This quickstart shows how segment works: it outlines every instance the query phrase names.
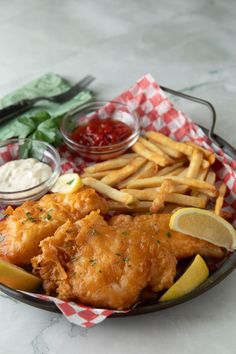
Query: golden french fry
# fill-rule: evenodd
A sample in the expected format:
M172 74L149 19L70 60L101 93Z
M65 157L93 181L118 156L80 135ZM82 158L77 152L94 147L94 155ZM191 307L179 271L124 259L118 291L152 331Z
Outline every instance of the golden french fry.
M214 171L210 170L207 175L205 181L206 179L206 182L211 184L214 185L216 180L216 175Z
M187 168L183 168L185 169L183 170L179 173L179 177L186 177L188 171L188 167L185 167Z
M139 142L137 142L132 146L131 150L135 152L142 156L148 160L155 162L158 165L162 166L162 167L167 165L171 162L169 160L164 157L153 152L147 149L144 145Z
M151 188L147 189L143 189L141 190L133 189L124 189L120 191L125 192L133 196L139 200L147 201L151 200L150 201L154 200L154 199L156 195L160 189L160 188Z
M102 171L111 170L118 168L120 168L127 165L127 160L130 161L137 157L137 154L131 153L130 154L126 154L121 156L122 157L112 159L99 163L93 165L85 168L84 171L86 173L93 173Z
M217 215L221 215L221 209L223 205L225 193L226 193L226 185L223 183L222 183L219 189L219 195L216 200L215 205L215 214Z
M156 212L165 206L166 195L170 192L172 183L171 182L170 180L166 179L162 184L160 188L160 191L156 194L155 199L154 199L152 204L151 209L152 212Z
M191 146L196 149L200 150L209 162L211 166L215 161L216 157L215 153L200 146L190 141L185 143Z
M182 174L185 170L185 168L184 167L180 167L176 169L171 172L167 175L165 176L167 177L172 176L176 176L181 175L181 172Z
M148 161L132 175L130 176L126 179L118 184L117 187L120 189L125 188L130 181L135 180L141 178L151 177L155 175L158 169L158 166L152 161Z
M134 197L126 193L122 192L119 191L97 180L92 177L85 177L87 178L82 178L82 181L85 186L88 186L95 189L95 190L103 195L112 199L128 205L129 204L133 203L137 200Z
M181 158L185 156L180 152L171 148L172 147L165 146L160 144L155 141L155 142L151 139L150 139L152 142L154 144L167 155L176 159L180 159Z
M203 157L203 153L200 151L196 149L194 149L193 152L189 166L186 177L191 178L195 178L198 176L202 163Z
M130 188L137 188L137 189L149 187L157 187L161 185L166 178L167 178L175 183L179 184L183 184L191 188L194 188L204 190L204 193L214 197L217 195L216 187L209 183L195 179L191 178L175 176L166 177L166 176L156 176L154 177L146 178L133 181L129 183L127 187Z
M164 176L170 174L170 173L178 168L183 166L184 164L184 162L182 161L180 162L178 162L170 166L167 166L161 169L157 172L156 176Z
M205 208L206 204L206 202L205 198L201 197L197 197L193 196L180 194L176 193L169 193L165 195L165 202L174 203L181 205L194 207L201 208Z
M106 184L112 186L116 185L117 184L126 178L131 175L139 169L146 161L143 157L138 157L133 160L130 161L129 164L120 169L119 169L104 177L103 177L101 181Z
M203 169L201 168L197 177L197 179L202 180L200 181L204 181L207 175L208 171L208 169ZM197 190L192 189L191 194L191 196L200 197L204 197L206 200L206 195L201 193Z
M167 146L182 153L186 155L191 156L193 152L193 148L191 146L184 143L175 141L168 137L158 132L150 131L151 132L146 132L145 136L152 140L157 142L165 146Z
M146 201L140 201L135 203L130 206L117 202L112 200L108 200L108 204L109 210L114 211L118 211L123 213L128 212L128 213L133 212L145 212L149 211L152 204L152 202Z
M150 141L149 141L144 138L140 137L138 140L138 142L139 142L143 145L149 150L155 153L156 153L161 156L165 157L165 159L171 163L173 163L174 162L172 158L171 158L160 149L160 148Z
M82 178L87 177L92 177L98 179L100 179L107 175L116 171L118 170L109 170L107 171L101 171L93 173L85 173L81 175Z

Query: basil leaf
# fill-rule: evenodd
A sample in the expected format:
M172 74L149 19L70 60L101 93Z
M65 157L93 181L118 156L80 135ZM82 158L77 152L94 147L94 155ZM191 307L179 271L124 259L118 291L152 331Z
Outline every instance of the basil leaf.
M38 111L40 112L36 112L31 118L36 124L37 125L51 118L50 114L48 112L44 111Z

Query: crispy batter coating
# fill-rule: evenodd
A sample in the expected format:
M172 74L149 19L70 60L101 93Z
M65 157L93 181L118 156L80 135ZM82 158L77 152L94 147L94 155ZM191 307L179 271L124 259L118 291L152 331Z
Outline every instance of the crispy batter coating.
M84 189L79 192L72 194L62 194L58 193L46 195L38 201L29 201L24 203L19 207L14 210L11 208L7 208L6 213L10 214L6 219L0 222L0 256L7 259L14 264L21 265L30 264L30 260L39 253L39 245L40 241L49 236L53 235L59 226L65 223L68 219L73 220L77 220L82 218L87 215L90 211L99 209L103 213L107 213L107 208L106 201L101 197L92 189Z
M133 225L126 225L110 226L96 211L76 223L68 222L59 228L53 237L48 238L41 242L42 254L32 260L34 270L43 280L44 288L48 294L57 295L60 299L77 301L97 307L121 309L128 309L138 301L142 291L148 287L153 293L169 288L173 283L176 272L176 258L164 247L157 242L154 233L150 234L144 230L142 232Z
M147 214L133 217L128 215L122 215L114 216L109 222L109 224L118 227L129 227L132 225L141 232L144 230L151 235L155 235L157 242L161 242L159 243L166 248L179 260L183 258L187 258L199 254L204 257L209 257L218 259L222 258L224 254L221 248L210 243L209 242L185 235L181 233L170 230L169 226L170 214L156 214L148 215Z
M47 294L55 295L64 300L75 301L98 307L118 309L126 309L131 307L141 299L143 294L150 296L152 294L168 288L172 285L176 274L176 265L178 260L198 254L215 258L220 258L224 255L220 248L204 241L169 230L170 214L142 215L134 217L126 215L114 216L108 223L96 212L91 212L88 216L76 222L68 221L57 230L53 237L48 237L40 243L42 253L32 260L34 272L42 278L44 288Z

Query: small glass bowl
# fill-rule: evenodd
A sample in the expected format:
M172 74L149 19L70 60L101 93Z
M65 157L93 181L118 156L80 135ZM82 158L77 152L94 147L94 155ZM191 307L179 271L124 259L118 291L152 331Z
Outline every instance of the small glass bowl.
M33 187L26 189L12 192L0 191L0 204L18 205L28 200L36 200L40 198L47 193L49 189L53 186L59 176L60 172L60 157L57 151L54 147L47 143L40 141L28 139L19 139L15 138L4 141L0 143L0 166L1 166L10 161L29 158L34 158L50 166L52 170L52 173L50 177L41 183Z
M136 142L139 136L140 132L139 119L135 112L131 111L127 105L112 101L94 101L92 102L76 108L66 114L61 123L61 132L65 143L70 150L79 154L83 159L94 161L101 161L113 158L119 156ZM87 124L95 117L101 119L100 120L108 118L121 121L128 125L131 129L132 133L130 136L119 143L103 146L88 146L82 145L72 139L71 134L77 127Z

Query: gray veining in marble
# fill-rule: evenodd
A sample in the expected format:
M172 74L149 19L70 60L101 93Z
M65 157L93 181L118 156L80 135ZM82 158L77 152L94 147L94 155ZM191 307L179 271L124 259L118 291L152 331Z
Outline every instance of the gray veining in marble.
M112 98L145 73L150 72L160 84L210 100L216 107L218 117L216 131L235 146L236 112L235 96L236 92L236 20L236 2L232 0L219 1L215 0L148 0L144 1L138 0L87 0L40 0L0 0L0 95L3 95L24 83L46 72L52 71L57 72L75 81L86 73L93 73L98 78L93 87L101 98ZM236 275L234 272L223 282L209 292L190 302L162 312L133 318L111 319L90 330L82 329L71 325L62 316L38 310L0 295L0 354L54 354L58 353L83 354L118 354L122 353L133 354L159 353L204 354L232 354L236 352L234 339L236 322L235 300L236 286ZM209 124L209 112L191 103L182 103L177 99L176 104L185 109L194 120L206 126Z

